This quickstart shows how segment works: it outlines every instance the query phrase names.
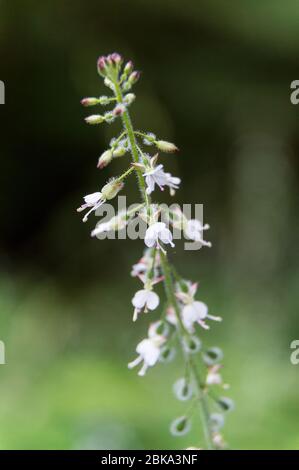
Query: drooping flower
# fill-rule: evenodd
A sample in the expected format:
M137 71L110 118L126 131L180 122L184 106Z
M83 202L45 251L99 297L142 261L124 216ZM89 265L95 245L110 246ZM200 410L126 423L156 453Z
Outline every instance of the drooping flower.
M164 243L165 244L169 244L173 247L175 246L173 242L172 241L172 235L170 231L166 226L167 225L163 222L155 222L155 223L151 225L147 228L144 241L145 241L146 246L150 247L154 247L155 246L158 248L162 249L162 251L164 251L160 244L160 241Z
M136 321L140 312L144 311L146 314L148 310L155 310L159 304L160 300L159 301L159 296L149 288L145 288L140 290L136 292L132 300L132 303L135 308L134 307L133 321Z
M162 163L156 166L147 170L144 174L147 186L146 193L150 194L154 191L156 183L163 192L165 186L169 186L172 196L174 193L174 189L178 189L181 179L177 177L174 177L169 173L164 172Z
M187 220L184 224L184 232L185 236L191 240L193 240L199 242L203 245L208 247L212 246L211 242L208 242L203 239L202 233L204 230L208 230L210 228L208 224L202 225L202 224L199 220L195 219L189 219L191 220Z
M101 192L97 192L84 196L83 200L84 199L85 203L80 206L77 210L79 213L87 208L91 208L85 215L83 218L83 222L86 222L90 213L97 210L105 201Z
M222 378L220 373L219 372L222 366L220 364L216 364L208 368L208 373L206 379L206 383L208 386L213 385L221 385L222 383Z
M192 301L183 307L182 312L182 319L185 326L188 331L193 332L194 330L194 324L197 323L205 329L209 329L209 326L205 323L204 319L210 319L216 321L221 321L221 317L212 316L208 314L208 308L206 304L200 301Z
M179 286L179 290L176 294L176 296L183 304L181 312L182 320L186 329L191 333L195 332L194 331L194 324L197 323L205 329L209 329L209 327L204 320L209 319L216 321L221 321L221 317L212 316L208 313L208 309L207 305L203 302L195 300L194 299L198 286L197 283L192 283L187 280L184 284L184 291Z
M86 222L90 213L97 210L103 203L107 200L113 199L123 187L124 183L118 179L111 179L107 184L103 186L101 192L96 192L88 195L84 197L85 203L80 206L76 211L80 212L90 207L91 208L85 215L82 222Z
M156 330L150 327L148 333L148 338L144 339L137 345L136 350L138 357L127 365L131 369L143 362L143 364L138 374L140 376L144 376L148 368L154 366L157 362L159 358L161 351L161 346L166 341L165 337L156 334Z

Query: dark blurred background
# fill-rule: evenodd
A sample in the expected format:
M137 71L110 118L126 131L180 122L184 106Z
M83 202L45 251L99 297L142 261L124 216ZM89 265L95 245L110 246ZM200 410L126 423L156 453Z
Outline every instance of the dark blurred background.
M224 322L203 335L207 345L219 344L225 351L225 379L231 383L230 395L236 400L236 411L228 419L225 435L232 448L299 448L298 366L290 365L290 342L299 336L298 305L299 257L298 188L299 108L290 103L290 82L299 78L299 2L287 1L159 0L66 1L2 0L0 4L0 78L6 85L6 104L0 106L1 132L1 198L0 339L5 342L7 365L0 367L0 448L183 448L189 445L201 445L196 420L191 434L181 439L169 436L168 427L172 418L183 413L183 406L172 397L171 384L181 373L180 364L155 367L144 380L126 369L126 363L134 357L135 344L143 336L149 321L147 316L132 326L130 299L139 286L129 275L143 248L142 242L93 240L88 234L98 220L92 216L86 226L76 212L83 195L99 189L110 176L120 173L128 165L125 158L116 161L100 173L96 168L97 159L118 131L118 125L88 127L83 120L88 113L80 104L81 97L108 94L96 72L97 56L115 51L133 60L143 77L134 89L137 99L131 109L135 127L155 132L159 137L175 142L181 150L177 156L162 156L166 168L184 180L175 198L179 203L204 203L204 218L211 226L208 236L214 248L188 253L178 244L172 256L183 275L201 281L201 298L209 304L211 311L224 317ZM138 194L131 178L125 192L134 203Z

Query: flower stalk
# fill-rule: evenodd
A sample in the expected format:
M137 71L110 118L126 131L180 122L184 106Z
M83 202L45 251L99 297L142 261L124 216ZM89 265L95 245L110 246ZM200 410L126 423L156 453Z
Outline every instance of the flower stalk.
M137 212L147 225L144 241L147 248L142 257L133 267L131 275L139 278L143 285L133 296L132 303L134 310L133 321L137 320L140 314L158 309L160 298L154 290L156 284L163 280L166 302L159 319L149 326L147 337L136 346L137 357L129 363L128 368L141 367L137 375L143 376L149 367L153 367L158 361L167 362L173 358L176 339L185 362L185 376L177 380L174 389L178 399L183 401L193 399L185 415L175 419L170 426L171 432L178 436L190 431L191 423L190 416L193 412L194 405L198 404L207 449L216 449L225 447L220 430L224 421L223 414L209 411L212 404L218 404L222 410L228 411L233 408L231 399L219 396L212 387L216 385L225 388L219 371L221 367L222 351L216 347L204 350L196 328L210 329L207 320L220 321L221 318L209 314L207 305L195 298L198 285L181 277L169 260L165 247L174 247L171 232L164 222L158 221L162 211L157 204L153 204L150 196L157 186L161 190L168 185L171 196L179 187L181 180L164 171L164 164L157 164L158 154L150 155L143 150L138 140L142 139L143 145L152 146L165 153L172 153L178 150L175 144L164 140L157 139L154 134L134 130L128 108L135 100L135 95L129 91L139 78L140 73L134 70L134 66L131 60L123 68L123 59L119 54L115 53L100 57L97 64L99 74L104 78L104 83L113 93L113 97L87 98L81 101L84 106L115 103L114 109L102 115L93 115L85 119L90 124L110 123L121 116L124 131L110 143L110 148L103 153L98 162L98 167L102 169L109 164L114 157L123 157L127 151L131 156L131 164L123 174L107 183L101 191L85 196L84 203L78 210L89 209L83 220L86 221L88 214L97 209L104 201L112 199L123 187L123 182L129 174L135 171L142 200L133 210L118 214L109 221L98 225L92 232L92 236L108 231L123 228ZM188 239L200 242L204 246L211 246L210 242L203 240L202 232L210 227L195 219L188 220L180 210L166 209L163 213L174 228L181 228ZM206 376L203 380L198 370L199 354L202 366L208 371Z

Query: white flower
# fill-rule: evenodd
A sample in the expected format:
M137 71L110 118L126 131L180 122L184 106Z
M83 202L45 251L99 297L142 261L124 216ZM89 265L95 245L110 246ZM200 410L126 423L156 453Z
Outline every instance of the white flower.
M116 231L121 230L126 227L127 223L126 211L124 210L125 211L120 211L116 216L111 218L108 222L99 223L96 227L91 233L91 236L94 237L102 233L112 231Z
M89 214L93 211L95 211L105 202L105 198L104 198L102 193L100 192L97 192L87 195L83 198L85 202L85 203L80 206L77 210L79 213L87 208L91 207L91 208L85 215L82 222L86 222Z
M128 364L128 368L133 368L143 362L143 364L138 374L140 376L144 376L148 367L155 365L159 358L161 351L161 346L165 341L164 337L155 333L155 329L151 329L150 326L148 334L148 338L144 339L137 345L136 352L138 353L138 357L134 360Z
M146 193L150 194L154 191L156 183L163 192L165 186L169 186L172 195L174 194L174 190L178 188L181 181L179 177L174 177L169 173L164 172L162 163L156 166L157 167L152 168L144 173L145 178L147 186Z
M143 309L145 313L149 310L153 310L156 309L159 304L159 296L149 288L145 288L136 292L132 300L132 303L135 308L134 310L133 321L137 321L138 315Z
M144 241L145 241L146 246L150 247L157 246L157 248L159 248L163 250L159 242L159 240L163 242L165 244L169 244L173 247L174 247L174 243L172 241L172 235L170 231L166 226L167 225L163 222L156 222L147 228Z
M210 228L208 224L202 225L202 224L199 220L195 219L190 219L185 222L184 231L185 235L190 239L201 243L201 244L205 246L210 247L212 246L210 242L205 241L203 238L202 233L204 230L208 230Z
M209 385L221 385L222 383L222 378L220 373L219 372L221 365L217 364L210 367L209 366L208 373L206 379L206 384Z
M221 321L221 317L212 316L208 314L208 309L207 305L200 301L195 301L193 300L182 308L182 320L185 326L188 331L193 332L194 330L194 323L199 323L204 329L209 329L209 327L204 321L206 318L211 319L217 321Z

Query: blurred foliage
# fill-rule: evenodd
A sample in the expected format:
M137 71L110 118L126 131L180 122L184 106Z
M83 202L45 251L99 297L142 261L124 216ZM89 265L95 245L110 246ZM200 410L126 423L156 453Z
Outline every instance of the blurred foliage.
M0 368L0 448L182 448L188 444L198 445L198 423L194 423L192 434L181 440L168 434L169 420L182 412L182 406L171 397L171 384L180 374L179 365L152 370L143 381L125 367L134 354L134 345L144 333L149 320L146 316L132 328L130 300L137 284L127 274L142 250L142 243L90 240L89 233L96 219L84 225L75 211L83 195L99 188L110 176L124 170L128 161L121 159L101 173L94 166L115 131L115 126L94 129L84 124L80 98L105 92L95 69L96 56L116 50L134 61L143 73L132 110L135 125L176 143L182 151L177 157L162 156L164 165L184 180L177 197L178 202L203 203L205 220L210 223L213 249L187 254L178 243L173 256L184 275L201 280L202 296L214 313L224 316L224 323L203 334L208 345L220 344L225 351L225 375L238 406L229 417L225 435L232 448L298 448L298 371L289 361L289 345L298 333L298 192L299 112L289 101L290 82L298 77L298 34L299 4L293 1L193 0L183 3L177 0L113 0L106 2L98 0L43 0L0 0L0 78L6 85L6 105L0 107L1 131L1 248L0 337L6 343L7 365ZM132 203L138 194L127 184L125 189Z

